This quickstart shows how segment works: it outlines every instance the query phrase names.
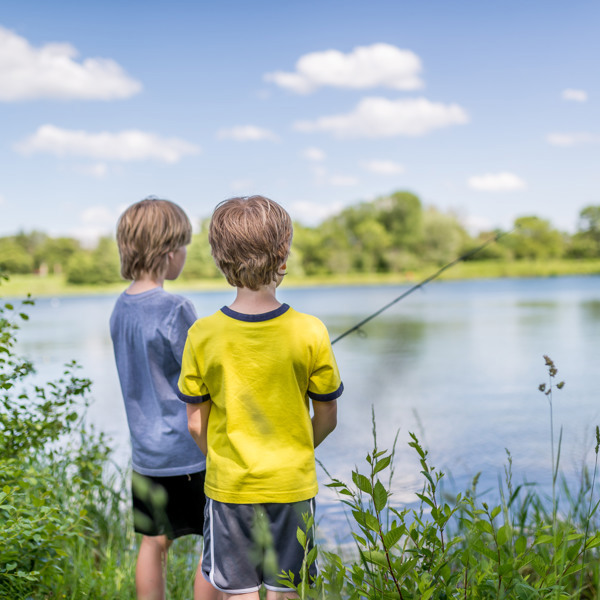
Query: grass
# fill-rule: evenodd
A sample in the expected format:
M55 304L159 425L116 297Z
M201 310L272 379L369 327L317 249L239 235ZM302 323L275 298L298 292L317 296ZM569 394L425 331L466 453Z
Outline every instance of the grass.
M474 261L462 262L447 270L440 276L441 280L530 277L550 277L570 275L600 275L600 259L578 260L561 259L544 261ZM11 275L10 280L2 283L2 295L9 298L22 297L29 293L34 297L43 297L79 295L119 294L124 288L125 282L106 285L75 285L67 283L63 275L50 275L43 277L35 275ZM291 273L286 279L285 284L287 288L332 286L350 286L410 284L415 283L434 273L438 267L432 266L421 270L387 274L365 273L295 277ZM180 279L174 282L167 282L166 288L173 291L210 291L230 289L223 278L195 280Z

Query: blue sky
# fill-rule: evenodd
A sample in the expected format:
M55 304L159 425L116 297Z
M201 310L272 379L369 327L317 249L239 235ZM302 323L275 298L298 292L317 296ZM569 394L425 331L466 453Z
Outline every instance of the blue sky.
M0 21L0 236L34 229L86 239L112 232L123 207L151 194L178 202L193 219L209 216L215 204L229 196L261 193L281 202L298 221L313 225L342 207L398 190L411 190L426 204L455 213L471 228L510 227L515 217L536 213L560 229L574 231L581 207L600 203L600 76L598 72L600 5L597 1L411 1L396 0L296 2L254 1L24 1L3 4Z

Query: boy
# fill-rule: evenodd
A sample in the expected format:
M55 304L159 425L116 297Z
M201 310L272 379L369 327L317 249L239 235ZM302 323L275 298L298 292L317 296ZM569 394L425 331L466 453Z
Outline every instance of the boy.
M132 446L132 489L135 531L142 534L136 568L136 586L138 599L163 599L165 595L165 571L168 550L174 539L182 535L203 533L203 517L198 508L204 505L205 458L189 434L186 413L176 393L182 353L188 328L196 319L195 309L189 300L166 292L163 288L164 280L175 280L182 271L186 257L186 246L191 240L191 224L183 210L171 201L148 198L132 205L121 215L117 228L117 240L121 261L121 275L132 283L118 298L110 319L110 327L116 361L129 427ZM196 600L217 599L217 591L200 575L195 578L194 596ZM199 563L197 575L202 573Z
M280 570L292 571L298 583L304 552L296 537L296 529L303 526L302 513L313 513L317 484L314 449L336 427L337 399L344 391L326 328L317 318L296 312L276 299L276 289L284 276L292 238L292 220L279 204L261 196L228 199L216 207L209 227L209 241L216 264L237 292L234 302L211 316L197 321L188 332L179 382L180 396L187 404L189 430L207 457L203 573L225 597L258 600L261 584L267 588L267 599L298 597L277 581ZM274 548L260 548L258 523L266 524L267 538L273 537ZM313 416L311 421L308 397L312 398ZM274 549L276 565L270 558Z

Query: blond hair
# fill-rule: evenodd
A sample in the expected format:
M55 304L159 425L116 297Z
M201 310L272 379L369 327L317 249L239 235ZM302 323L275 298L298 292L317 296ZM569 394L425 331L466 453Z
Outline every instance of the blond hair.
M288 258L293 232L291 217L278 203L259 195L248 197L237 197L226 200L217 205L213 213L209 228L209 242L211 246L211 252L217 266L223 273L230 285L255 290L276 280L279 270Z
M143 274L148 274L154 277L162 276L167 268L167 254L190 243L192 231L191 223L183 210L172 201L152 198L147 198L128 207L119 219L117 226L117 240L121 261L121 276L128 280L135 280Z

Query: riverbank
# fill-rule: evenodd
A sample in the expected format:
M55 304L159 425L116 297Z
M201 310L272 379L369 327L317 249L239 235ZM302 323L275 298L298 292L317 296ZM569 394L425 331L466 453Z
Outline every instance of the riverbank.
M583 275L600 275L600 259L584 260L512 261L479 261L461 262L441 274L440 279L448 280L535 277L547 277ZM0 287L0 297L22 297L30 293L33 297L51 297L56 296L117 294L124 289L125 282L107 285L75 285L66 283L64 275L11 275L9 281L2 281ZM303 277L287 276L285 283L287 288L334 286L395 285L416 283L435 273L437 269L434 265L419 270L388 274L366 273ZM167 282L166 287L173 291L203 291L224 290L230 288L223 278L213 279L191 280L182 279L175 282Z

